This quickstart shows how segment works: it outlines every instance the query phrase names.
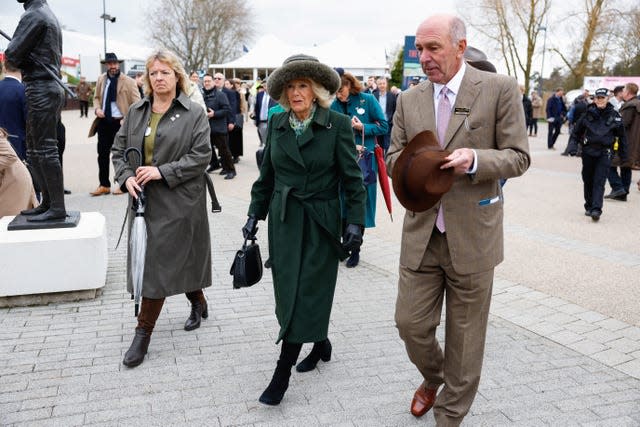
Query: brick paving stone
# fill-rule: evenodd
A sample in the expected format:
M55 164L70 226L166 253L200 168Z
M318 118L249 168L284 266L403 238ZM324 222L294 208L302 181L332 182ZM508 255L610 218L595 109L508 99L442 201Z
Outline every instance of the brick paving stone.
M608 366L616 366L624 363L629 361L633 359L632 357L626 354L614 349L609 349L598 353L592 354L592 357Z
M579 341L567 344L567 348L568 347L579 352L583 354L592 356L596 354L600 354L605 351L610 349L606 346L597 342L592 341L588 339L584 339ZM601 358L597 360L603 361Z

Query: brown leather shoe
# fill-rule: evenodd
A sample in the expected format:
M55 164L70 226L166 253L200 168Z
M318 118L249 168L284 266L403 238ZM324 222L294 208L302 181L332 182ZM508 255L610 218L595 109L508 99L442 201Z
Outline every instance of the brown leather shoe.
M436 397L437 389L432 389L426 388L422 384L416 391L413 398L411 405L411 412L413 416L420 417L426 413L433 407Z
M102 186L98 186L96 190L90 193L91 196L99 196L107 194L110 194L110 188L108 187Z
M119 186L116 186L113 192L111 193L114 195L120 195L124 194L122 190L121 190Z

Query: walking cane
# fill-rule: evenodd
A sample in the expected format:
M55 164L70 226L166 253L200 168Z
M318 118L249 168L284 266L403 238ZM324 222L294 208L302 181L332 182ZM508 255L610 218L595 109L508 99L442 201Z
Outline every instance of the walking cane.
M77 97L75 93L69 88L65 85L61 78L50 69L44 66L42 62L35 58L30 54L29 59L34 63L45 70L65 91L72 99L76 99ZM4 32L5 31L0 30L0 34L5 38L10 41L12 40L10 36Z

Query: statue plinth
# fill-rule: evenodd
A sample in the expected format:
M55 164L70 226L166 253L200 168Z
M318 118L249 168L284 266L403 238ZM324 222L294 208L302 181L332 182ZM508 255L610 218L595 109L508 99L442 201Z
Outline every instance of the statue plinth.
M7 225L7 231L30 230L64 228L69 228L76 227L80 220L80 211L67 211L66 217L60 219L37 222L29 221L30 216L23 215L21 214L17 216Z

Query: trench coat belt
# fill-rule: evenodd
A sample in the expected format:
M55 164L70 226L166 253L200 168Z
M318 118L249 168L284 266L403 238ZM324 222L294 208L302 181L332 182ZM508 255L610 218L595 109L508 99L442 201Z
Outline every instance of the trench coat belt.
M346 259L348 253L344 250L340 241L331 233L317 213L308 202L314 200L330 200L338 197L338 187L334 186L314 192L305 193L299 194L294 187L276 181L273 192L281 192L281 206L280 221L285 222L287 202L290 197L294 198L300 202L308 216L316 223L329 239L341 260Z

